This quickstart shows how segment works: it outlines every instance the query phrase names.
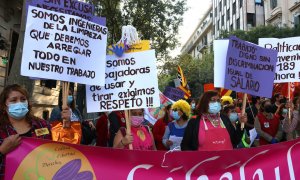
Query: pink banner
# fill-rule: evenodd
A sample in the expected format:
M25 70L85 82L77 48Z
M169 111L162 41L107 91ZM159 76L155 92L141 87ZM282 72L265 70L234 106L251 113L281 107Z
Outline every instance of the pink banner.
M283 143L256 148L227 151L211 152L171 152L167 153L162 151L135 151L75 145L35 139L24 138L20 146L6 157L6 164L5 179L86 179L136 179L151 180L156 179L179 180L183 179L190 180L203 179L210 180L215 179L219 180L224 179L239 179L243 180L252 179L279 179L284 180L300 178L300 163L296 163L300 158L300 140L291 141Z

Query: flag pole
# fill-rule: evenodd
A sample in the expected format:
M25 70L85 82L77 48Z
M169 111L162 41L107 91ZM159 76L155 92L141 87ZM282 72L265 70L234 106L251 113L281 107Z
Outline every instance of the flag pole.
M247 93L244 93L242 105L242 111L241 115L244 116L246 107L247 95ZM241 124L241 130L243 130L245 125L243 121Z

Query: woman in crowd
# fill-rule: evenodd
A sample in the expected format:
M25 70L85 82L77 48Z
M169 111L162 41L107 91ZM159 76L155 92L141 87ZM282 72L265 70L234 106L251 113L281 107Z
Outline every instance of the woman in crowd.
M220 98L217 91L206 91L202 96L197 107L198 115L193 117L189 121L185 131L183 139L181 145L181 150L192 150L205 151L230 150L234 148L231 142L230 136L231 128L230 129L231 122L223 121L220 116L220 112L221 108ZM241 122L246 123L247 119L245 115L240 118Z
M153 127L152 131L153 131L154 138L157 150L167 150L167 148L163 145L162 140L164 134L168 123L172 121L171 115L170 113L172 112L171 109L172 104L168 104L164 109L165 113L163 117L156 121L156 122Z
M99 117L96 123L96 146L107 147L108 147L109 134L108 125L108 116L109 112L100 112L99 115Z
M174 149L180 149L180 145L187 125L191 109L190 110L190 106L186 101L182 100L177 100L172 106L172 117L176 120L170 123L169 123L166 129L165 133L163 137L163 143L165 147L171 150Z
M270 101L271 100L264 100L261 105L260 111L257 115L254 125L257 132L259 136L259 145L263 145L270 144L278 143L281 140L282 136L282 127L280 124L280 116L279 114L280 108L277 108L277 110L274 115L272 112L273 111L273 107Z
M22 87L16 84L5 87L0 96L0 109L1 113L0 120L0 173L0 179L3 179L4 173L4 169L5 165L4 158L5 155L10 152L18 146L21 142L21 137L27 137L47 139L51 140L51 128L49 124L44 120L42 120L32 115L31 107L29 103L29 96L26 90ZM39 129L41 131L35 131Z
M70 109L71 115L71 121L78 121L82 122L82 119L83 121L80 111L76 108L75 99L74 101L73 91L71 87L69 90L69 94L67 98L67 103L69 111ZM54 107L51 113L50 117L50 121L54 121L58 120L61 121L62 119L61 115L62 107L62 88L59 94L58 105L59 106Z
M299 97L295 97L292 104L288 102L285 107L282 111L282 116L284 117L283 122L283 132L285 133L286 139L287 140L292 140L297 138L297 132L296 130L299 123ZM289 113L289 109L291 114L292 115L287 114Z
M196 109L197 99L192 99L190 103L191 109L191 116L196 115L197 114Z
M113 146L115 148L127 149L129 148L129 144L132 144L133 149L136 150L156 150L154 139L149 127L141 125L144 120L144 110L142 109L132 109L131 111L130 109L131 130L131 134L127 134L125 128L121 127L118 131L114 139Z
M87 132L83 132L82 133L82 129L85 131L88 129L86 128L82 128L83 119L80 112L76 107L74 98L73 93L73 89L71 88L70 87L69 92L67 99L67 107L64 108L64 110L68 110L70 114L70 121L73 122L79 122L80 126L76 125L74 127L76 128L69 128L69 136L64 134L65 140L59 140L60 137L62 137L61 133L58 129L57 131L56 128L57 122L62 122L64 118L62 117L62 113L61 113L63 109L62 104L62 88L60 91L58 101L58 106L54 107L51 113L50 118L50 123L52 124L53 130L53 140L57 141L61 141L78 144L88 144L87 141L88 138L85 135L91 134ZM75 139L71 137L78 137L78 139Z
M241 128L241 123L239 120L239 116L237 112L235 111L235 107L233 104L229 104L224 106L221 115L221 119L223 120L224 124L228 124L228 130L233 148L237 148L241 147L238 145L243 145L243 147L248 147L248 143L244 141L246 140L241 138L243 138L244 131Z

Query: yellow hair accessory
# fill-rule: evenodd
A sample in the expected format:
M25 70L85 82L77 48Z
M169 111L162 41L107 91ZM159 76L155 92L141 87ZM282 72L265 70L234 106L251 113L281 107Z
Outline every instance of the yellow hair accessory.
M229 104L233 104L233 100L231 96L222 96L221 101L223 106L224 102L229 102Z
M180 109L185 115L189 117L191 112L191 108L189 104L184 100L180 100L176 101L172 106L171 109Z

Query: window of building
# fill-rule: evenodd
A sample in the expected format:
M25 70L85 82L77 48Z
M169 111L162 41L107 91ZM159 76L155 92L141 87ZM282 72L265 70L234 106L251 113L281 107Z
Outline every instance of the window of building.
M262 0L255 0L255 3L258 4L262 4Z
M202 44L205 45L209 44L207 42L207 35L205 35L202 40Z
M239 17L236 21L236 29L240 29L240 19Z
M218 19L217 24L217 30L219 30L220 19L219 21Z
M227 4L227 0L224 0L223 3L224 6L228 5Z
M233 24L231 24L230 27L230 31L233 31Z
M52 88L56 88L57 81L55 80L40 80L40 86L42 86L46 87L50 89Z
M232 10L233 16L236 12L236 2L234 2L232 8L233 8Z
M225 15L222 15L221 22L221 26L224 26Z
M300 24L300 14L298 14L298 15L294 17L294 24L295 28L299 28Z
M243 0L241 0L239 1L240 9L243 5Z
M255 26L255 14L253 13L247 13L247 26L250 28Z
M215 35L215 26L213 24L212 30L212 34Z
M270 5L272 10L273 9L276 7L277 7L277 0L271 0Z
M219 5L219 10L221 13L222 7L222 2L220 0Z
M217 8L215 8L215 17L217 17Z
M230 18L230 9L228 9L226 14L227 18L228 21Z

